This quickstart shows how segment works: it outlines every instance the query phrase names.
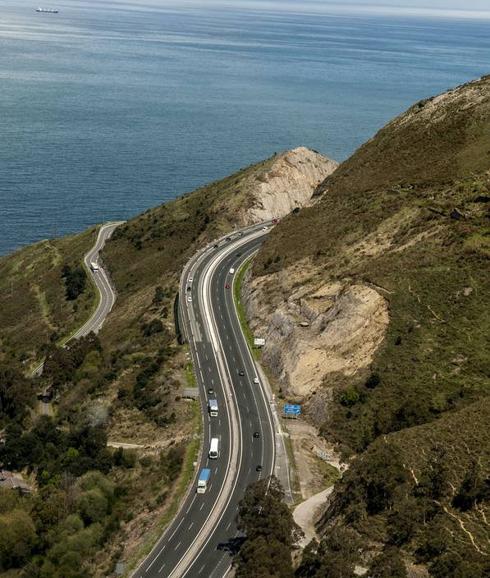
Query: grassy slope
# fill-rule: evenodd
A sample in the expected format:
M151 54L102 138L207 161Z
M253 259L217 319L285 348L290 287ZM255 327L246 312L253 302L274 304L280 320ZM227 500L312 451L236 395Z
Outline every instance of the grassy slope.
M372 390L364 386L367 375L357 375L347 380L360 396L351 408L342 406L338 396L323 431L348 449L369 454L374 439L394 431L385 440L396 440L397 447L405 448L406 459L416 468L422 466L423 456L433 444L445 444L458 433L464 443L448 443L445 459L453 470L452 483L457 489L465 472L456 465L465 462L468 454L477 454L489 439L476 436L488 428L488 412L483 410L489 390L490 352L490 230L488 198L490 194L490 77L460 88L442 98L419 103L388 125L360 149L318 188L319 204L287 218L274 230L254 265L254 275L263 275L305 259L313 264L316 280L340 279L377 285L390 304L390 324L387 336L374 361L372 371L380 376L380 384ZM472 548L458 523L450 527L454 542ZM460 219L450 218L455 207L466 216ZM475 514L475 523L483 532L484 520ZM488 476L488 458L482 462ZM373 526L364 525L368 536ZM472 410L470 422L465 420Z
M193 407L179 398L185 384L187 360L184 349L174 342L173 305L182 266L200 245L232 229L240 220L240 214L252 202L253 182L274 162L272 158L198 190L170 203L148 211L119 228L105 248L103 257L109 268L118 294L117 302L100 335L109 371L102 390L95 385L99 376L97 370L91 369L86 377L61 395L56 416L86 415L96 409L108 415L106 423L110 440L165 448L174 444L194 444L195 423ZM94 229L78 236L36 244L0 260L0 295L3 305L0 314L1 355L6 359L15 355L18 361L36 359L54 331L62 336L84 321L93 306L94 294L90 285L75 309L65 302L63 285L60 275L63 264L78 265L95 239ZM91 562L91 575L104 576L112 571L114 561L121 559L135 561L135 550L168 518L176 488L182 488L189 476L189 468L169 486L161 476L159 460L151 459L142 462L124 474L116 469L111 476L126 488L128 506L127 521ZM159 365L144 387L136 391L135 384L139 375L155 363ZM145 334L145 324L156 319L162 323L159 333ZM163 288L158 301L154 301L155 289L159 286ZM159 454L156 448L149 455Z
M61 268L66 264L73 266L80 264L84 255L95 242L95 230L91 229L82 234L57 240L43 241L18 251L0 259L0 298L2 305L0 309L0 333L1 347L0 360L12 358L32 360L39 358L39 348L49 341L49 337L54 333L63 336L82 323L90 312L95 294L91 283L87 282L87 288L81 297L75 302L66 302L64 285L61 276Z

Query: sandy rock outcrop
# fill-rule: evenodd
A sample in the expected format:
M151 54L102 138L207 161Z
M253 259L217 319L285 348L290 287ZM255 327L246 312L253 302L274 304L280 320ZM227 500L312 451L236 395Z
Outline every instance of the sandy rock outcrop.
M375 352L383 340L389 320L388 305L384 297L373 288L362 284L345 282L329 282L315 286L298 282L297 269L250 280L244 296L254 334L265 338L266 342L263 352L263 360L289 394L303 399L308 397L331 378L339 374L350 376L371 364ZM271 287L280 287L281 293L288 296L282 299L279 294L271 295Z
M314 151L304 147L300 147L277 155L269 167L255 176L248 186L251 193L251 201L247 210L243 212L241 221L247 225L275 218L282 218L298 207L304 207L311 203L311 199L314 191L319 184L337 168L339 164Z

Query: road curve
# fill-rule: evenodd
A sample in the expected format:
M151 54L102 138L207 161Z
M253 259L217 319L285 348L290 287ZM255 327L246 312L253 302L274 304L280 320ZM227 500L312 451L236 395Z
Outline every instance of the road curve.
M72 335L64 342L64 345L73 339L79 338L93 332L97 333L111 310L115 302L116 296L111 284L107 273L99 262L99 253L116 228L121 225L123 221L117 222L110 222L103 225L99 228L97 239L94 245L84 257L84 263L96 286L99 296L99 301L95 310L88 320ZM42 373L44 365L44 360L33 370L32 375L38 378ZM98 271L93 271L90 266L91 263L97 263L99 267Z
M196 474L204 467L211 468L211 477L206 493L197 495L195 478L181 505L179 512L151 552L134 573L133 578L222 578L229 571L233 550L239 537L236 525L236 515L239 502L249 484L273 473L275 457L275 434L270 403L261 384L254 383L257 373L238 319L233 299L233 282L235 278L230 269L237 271L241 264L257 251L269 229L262 224L232 234L205 248L193 257L186 266L182 275L180 294L180 308L183 325L189 344L201 397L203 416L203 446ZM212 437L220 438L220 454L217 460L208 459L209 443ZM207 410L208 396L218 399L219 417L209 417ZM254 432L259 432L259 437L254 437Z
M97 333L100 329L110 311L111 311L116 299L116 295L110 281L108 273L105 270L99 260L99 254L107 241L111 236L116 228L124 222L110 222L103 225L99 229L96 243L88 253L84 256L84 263L91 276L94 283L99 294L99 301L96 309L92 315L83 325L80 329L71 336L70 340L79 338L93 332ZM97 264L99 268L94 272L91 267L92 262Z

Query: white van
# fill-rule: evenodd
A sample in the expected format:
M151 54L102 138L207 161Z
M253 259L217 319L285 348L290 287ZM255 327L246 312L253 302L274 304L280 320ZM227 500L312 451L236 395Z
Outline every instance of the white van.
M232 276L235 272L235 269L234 268L230 268L229 272Z
M99 270L99 266L95 261L91 261L93 262L90 262L90 269L94 272L98 271Z
M210 443L210 447L209 451L208 456L211 459L217 459L219 455L219 439L217 438L212 438Z

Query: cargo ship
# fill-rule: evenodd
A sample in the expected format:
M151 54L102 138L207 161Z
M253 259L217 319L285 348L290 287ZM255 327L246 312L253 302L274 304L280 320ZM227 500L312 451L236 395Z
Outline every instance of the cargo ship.
M40 7L36 9L36 12L40 13L44 13L57 14L59 11L56 9L52 9L42 8Z

